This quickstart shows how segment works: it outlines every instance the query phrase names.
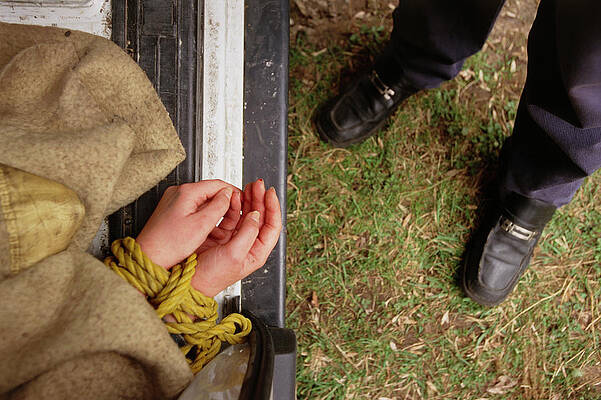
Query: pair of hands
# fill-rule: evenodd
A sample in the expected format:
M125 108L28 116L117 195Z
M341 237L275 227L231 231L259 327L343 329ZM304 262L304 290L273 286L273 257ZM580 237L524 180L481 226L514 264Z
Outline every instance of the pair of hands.
M155 263L168 269L182 261L194 252L198 253L196 272L192 280L192 286L207 296L213 297L227 287L263 266L278 240L282 225L280 205L274 188L265 191L264 180L260 179L247 185L243 191L220 180L210 180L170 187L166 190L157 207L136 240L145 254Z

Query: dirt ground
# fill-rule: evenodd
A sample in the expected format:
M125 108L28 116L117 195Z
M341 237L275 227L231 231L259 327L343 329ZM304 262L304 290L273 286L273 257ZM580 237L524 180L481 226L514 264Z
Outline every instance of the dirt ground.
M333 42L341 42L347 40L360 26L382 26L389 32L392 28L392 22L391 15L396 6L396 2L371 0L291 0L291 42L294 43L299 33L307 35L309 41L315 44L325 46L331 46ZM539 0L508 0L497 20L489 41L495 42L503 40L510 41L516 38L523 39L524 33L528 32L535 15Z
M348 39L361 26L384 26L388 31L392 29L392 21L390 16L395 6L393 2L365 0L291 0L291 40L293 44L298 34L305 34L309 41L319 46L326 46L336 42L340 44Z
M350 37L362 27L383 27L384 32L390 32L392 28L392 12L396 6L396 2L371 0L291 0L290 23L290 35L292 45L296 42L298 35L305 35L308 41L319 47L329 47L334 43L342 46L348 41ZM539 0L508 0L501 12L497 20L486 45L501 46L511 54L519 57L524 64L527 60L526 43L526 36L534 19Z

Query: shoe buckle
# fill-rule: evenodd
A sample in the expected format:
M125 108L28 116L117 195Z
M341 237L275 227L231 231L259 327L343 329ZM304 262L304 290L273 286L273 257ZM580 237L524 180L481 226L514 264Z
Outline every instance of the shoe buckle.
M386 85L380 78L376 71L374 70L371 75L370 79L380 94L387 100L391 100L392 96L396 95L395 94L395 91Z
M514 223L507 218L503 217L501 222L500 227L509 234L517 238L522 240L529 241L533 239L537 233L536 231L531 231Z

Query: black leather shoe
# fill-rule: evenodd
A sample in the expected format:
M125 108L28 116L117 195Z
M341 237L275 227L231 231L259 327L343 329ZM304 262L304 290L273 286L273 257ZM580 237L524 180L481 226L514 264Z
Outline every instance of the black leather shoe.
M362 77L344 92L324 104L317 112L315 116L315 124L320 137L324 141L331 143L334 147L345 147L364 140L373 134L382 127L386 120L398 107L402 101L417 91L406 84L400 83L390 86L386 85L380 78L374 69L368 74Z
M531 256L544 228L554 214L556 207L537 200L528 198L512 192L502 200L501 205L488 221L475 235L468 247L464 261L462 279L462 285L465 292L470 298L480 304L487 306L497 305L507 298L530 262Z

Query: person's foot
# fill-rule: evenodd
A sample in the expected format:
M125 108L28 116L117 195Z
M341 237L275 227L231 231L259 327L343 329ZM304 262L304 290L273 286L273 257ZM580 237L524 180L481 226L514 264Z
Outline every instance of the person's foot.
M532 254L544 228L552 217L556 209L553 205L525 197L512 192L503 199L500 206L488 221L477 232L468 247L464 261L462 279L462 286L468 297L480 304L487 306L495 306L505 300L513 290L519 279L529 264Z
M418 91L406 84L400 83L389 86L384 83L376 71L372 70L371 72L361 77L345 91L338 96L332 99L319 108L315 116L315 124L320 137L323 141L331 143L334 147L345 147L364 140L375 133L406 98Z

